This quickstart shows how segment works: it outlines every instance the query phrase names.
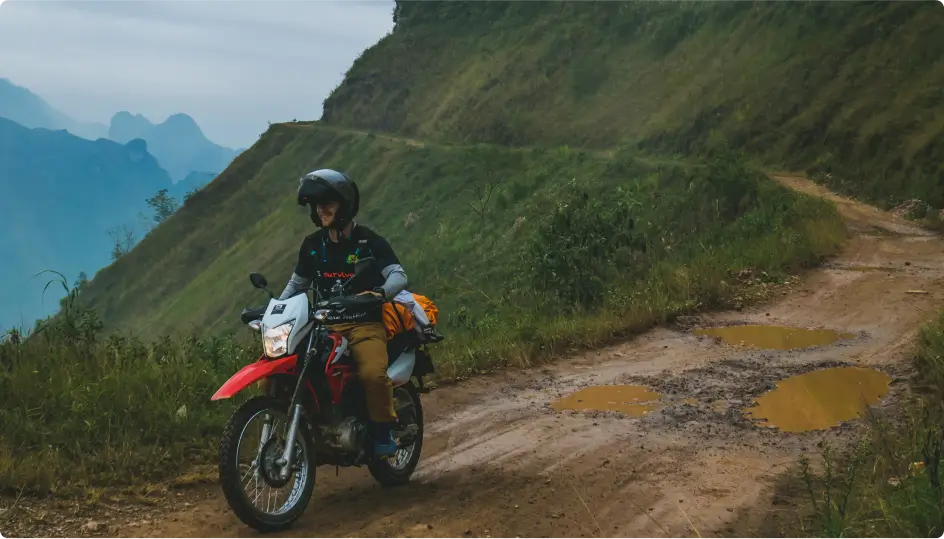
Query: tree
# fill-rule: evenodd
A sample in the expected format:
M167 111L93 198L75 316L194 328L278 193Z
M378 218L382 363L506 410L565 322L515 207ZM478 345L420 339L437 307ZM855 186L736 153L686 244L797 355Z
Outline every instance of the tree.
M126 225L122 225L117 227L112 228L107 232L114 242L111 256L112 260L116 260L128 253L134 245L135 241L135 235L133 227ZM85 274L83 272L80 276Z
M86 272L80 271L74 285L74 289L78 292L76 293L81 293L82 289L86 286L88 282L88 278Z
M467 203L471 209L479 216L481 222L481 226L484 230L486 223L486 214L488 209L488 205L492 197L494 190L501 184L502 179L496 171L490 170L470 181L476 197Z
M148 206L152 208L154 212L153 219L154 223L159 225L176 212L179 206L178 200L168 194L168 189L161 189L151 198L147 199Z

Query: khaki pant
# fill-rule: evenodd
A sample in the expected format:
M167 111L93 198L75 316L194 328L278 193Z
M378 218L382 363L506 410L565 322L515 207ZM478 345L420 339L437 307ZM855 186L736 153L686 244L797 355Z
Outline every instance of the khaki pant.
M386 344L386 332L382 323L349 323L329 326L331 330L339 333L347 339L349 348L357 367L358 375L366 393L366 404L371 421L380 423L393 422L397 420L393 404L392 384L387 375L388 358Z

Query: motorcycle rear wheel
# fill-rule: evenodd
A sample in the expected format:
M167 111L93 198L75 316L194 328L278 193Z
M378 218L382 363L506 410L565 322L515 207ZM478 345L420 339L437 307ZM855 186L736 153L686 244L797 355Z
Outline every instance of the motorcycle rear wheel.
M410 446L399 449L396 455L386 459L372 459L368 464L368 468L372 476L384 487L402 486L408 483L419 461L423 443L424 427L422 406L420 400L420 395L412 383L408 383L394 389L394 398L398 416L402 415L401 411L412 415L412 417L398 417L399 422L414 423L419 427L414 442ZM401 456L401 451L405 452Z
M300 485L296 482L282 505L278 505L278 494L271 511L269 505L273 489L280 488L271 467L266 467L266 456L281 456L288 424L287 403L268 396L256 396L240 406L234 413L224 428L219 450L219 480L225 497L232 510L243 523L260 532L278 531L288 528L302 515L311 499L315 483L315 456L313 444L304 425L299 426L296 441L296 466L286 482L301 481ZM265 447L260 453L257 449L255 459L248 471L240 469L240 443L245 439L248 428L255 419L263 418L267 415L282 423L282 428L275 427L266 440L277 437L272 443L252 443L243 448L250 450L250 456L256 445ZM270 491L265 500L265 510L255 505L268 485ZM257 494L252 500L246 490L250 482L254 482ZM263 490L257 491L260 484Z

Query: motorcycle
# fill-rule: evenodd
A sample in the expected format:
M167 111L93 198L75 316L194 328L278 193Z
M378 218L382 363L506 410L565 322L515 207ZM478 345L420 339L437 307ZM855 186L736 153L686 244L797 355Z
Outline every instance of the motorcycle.
M384 299L371 295L352 295L350 286L378 268L375 259L365 258L356 262L354 275L345 283L337 282L327 299L318 299L312 309L306 290L284 300L278 300L268 289L266 279L258 273L250 274L251 285L268 293L270 300L266 307L242 310L241 321L262 334L264 353L257 361L241 369L220 387L210 400L227 399L256 383L264 390L238 407L224 428L219 451L219 480L227 502L240 520L258 531L267 532L287 528L302 515L313 494L316 467L327 465L339 467L365 466L384 488L407 484L418 463L423 443L423 412L419 393L428 393L422 378L435 372L427 346L444 339L436 333L404 332L388 341L388 377L392 380L397 424L392 431L398 447L396 454L386 459L375 456L367 425L368 417L364 391L345 338L324 325L333 314L366 312L383 304Z

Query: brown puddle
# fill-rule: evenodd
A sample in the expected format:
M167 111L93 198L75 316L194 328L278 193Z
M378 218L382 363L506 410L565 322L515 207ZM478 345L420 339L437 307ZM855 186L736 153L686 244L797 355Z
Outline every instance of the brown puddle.
M694 335L703 335L721 338L726 344L768 349L786 350L831 344L841 339L851 338L856 335L849 333L841 333L834 330L822 329L809 329L780 326L748 325L733 326L701 329L694 330Z
M880 371L859 367L836 367L812 372L788 378L777 383L777 387L756 399L756 406L744 410L745 416L759 421L761 426L773 427L786 432L800 432L830 428L836 426L841 422L859 417L866 406L876 404L888 391L891 377Z
M551 405L557 411L570 410L615 411L633 417L640 417L652 411L658 407L659 394L641 386L595 386L582 389Z

